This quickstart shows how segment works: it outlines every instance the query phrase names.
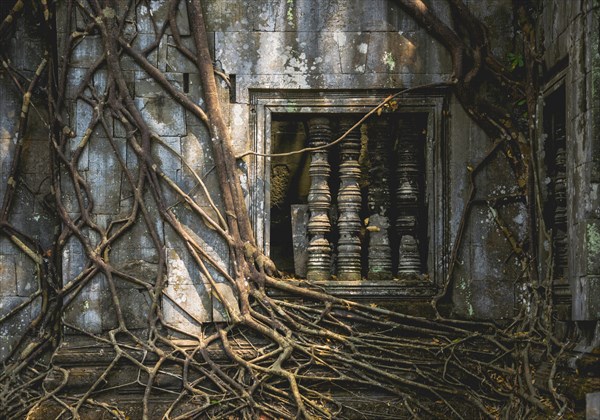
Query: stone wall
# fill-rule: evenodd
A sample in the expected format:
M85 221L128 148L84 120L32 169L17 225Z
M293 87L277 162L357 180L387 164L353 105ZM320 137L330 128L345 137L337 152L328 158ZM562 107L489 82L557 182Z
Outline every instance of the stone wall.
M29 113L27 131L19 135L19 119L24 92L20 91L6 72L0 71L0 199L3 203L6 195L4 189L10 177L18 142L22 142L22 147L18 185L14 202L8 220L20 232L15 236L26 245L31 246L28 237L40 242L44 250L50 249L54 236L56 223L53 210L53 197L50 191L50 174L48 134L48 117L45 103L33 101ZM4 359L10 352L17 341L25 332L31 321L38 316L40 307L38 269L37 264L19 248L19 242L4 234L0 234L0 360ZM14 36L5 53L12 58L11 65L25 76L31 78L43 59L43 51L40 41L40 34L30 21L21 21L17 27ZM34 299L34 305L25 304ZM21 48L24 43L29 48Z
M221 80L220 91L237 154L254 148L252 132L256 125L252 91L332 92L372 91L375 98L383 99L390 90L446 82L452 75L449 53L390 0L255 0L251 6L237 0L211 0L203 2L215 66L230 77L231 89ZM548 69L568 54L569 118L576 153L569 156L569 169L574 183L569 188L573 295L585 297L573 308L577 320L597 317L597 300L589 299L600 278L597 261L600 226L597 201L600 172L597 120L598 37L597 30L598 8L592 10L593 1L583 1L581 11L572 2L548 1L543 21ZM132 197L137 179L127 179L124 167L136 175L139 162L129 143L126 129L116 118L91 107L86 99L103 96L109 87L105 69L93 67L101 50L101 35L94 34L78 39L72 51L66 51L65 34L85 27L86 17L78 13L68 18L63 2L58 2L59 54L70 56L72 66L67 76L67 109L74 135L65 151L70 157L81 143L84 147L76 167L89 186L93 208L88 208L93 223L86 227L84 242L95 248L109 229L115 229L132 210ZM471 212L453 282L453 315L472 318L511 318L524 286L518 280L522 269L497 221L497 214L520 241L528 221L526 208L518 202L492 208L487 203L516 192L514 177L505 157L499 154L477 179L477 203ZM167 285L162 303L167 323L194 333L202 322L224 320L224 311L183 243L161 219L156 199L147 193L147 221L138 212L133 227L110 248L110 260L124 272L143 281L146 285L113 278L128 327L143 335L148 330L149 291L159 275L158 250L163 243L166 247ZM184 110L129 57L124 55L119 59L123 74L137 108L159 140L153 141L152 152L163 173L196 199L209 215L216 212L197 185L200 178L215 200L217 209L222 209L206 129L198 119ZM447 231L448 245L454 241L468 194L468 167L477 164L491 146L491 141L467 115L454 97L447 97L444 113L445 164L449 170L444 191L447 202L443 225L436 227ZM156 33L167 17L166 1L141 2L127 18L126 31L135 50L142 51L175 87L185 92L192 101L204 106L197 67L175 47L170 29L160 36ZM48 162L45 129L40 120L42 106L31 117L23 166L22 194L12 213L17 225L50 245L55 222L45 210L42 199L47 191ZM115 327L114 298L108 290L106 276L99 273L87 276L81 291L66 297L69 308L65 316L67 338L73 340L78 329L96 335ZM0 239L0 315L27 299L36 289L34 267L3 235ZM467 5L490 26L494 51L502 58L512 50L512 17L509 0L470 1ZM229 266L227 245L179 202L165 183L161 186L165 201L225 271ZM2 181L6 181L15 133L12 116L18 111L19 95L5 76L0 79ZM71 237L62 254L62 280L65 285L87 274L83 240ZM61 169L61 201L75 222L83 211L75 199L74 185L65 168ZM19 68L31 71L39 59L34 33L20 29L32 48L15 51ZM185 1L180 1L177 19L182 44L193 50ZM11 323L11 329L0 329L3 356L12 339L18 336L19 323ZM248 156L240 163L243 185L247 193L261 186L248 184L248 170L254 159ZM218 271L208 267L226 299L235 298ZM428 5L439 10L446 3L432 0ZM23 325L33 314L18 314ZM152 242L150 230L155 229L159 243ZM180 306L191 312L194 319L181 313ZM448 11L440 10L449 23ZM96 123L102 115L105 124Z
M158 260L162 245L166 248L167 284L162 301L165 320L168 324L193 334L199 330L200 322L224 320L225 313L220 303L213 298L208 280L195 263L185 244L161 218L157 200L146 190L145 197L147 220L138 209L133 227L110 247L110 260L119 269L147 284L143 285L114 278L127 327L144 334L148 324L148 315L151 302L147 287L153 287L159 275ZM78 167L88 184L94 204L91 214L97 226L96 233L88 231L91 246L97 246L102 239L102 233L116 228L133 210L133 194L138 185L139 160L131 145L126 128L119 120L104 113L105 127L95 122L100 114L87 103L86 96L107 94L106 70L91 70L101 48L102 40L100 34L84 37L72 51L67 100L76 135L71 144L74 150L89 133ZM218 207L222 208L206 130L199 120L174 101L131 57L120 57L121 70L136 106L156 138L152 145L152 154L163 174L180 188L191 195L209 215L215 212L198 182L202 181ZM167 80L197 103L203 104L198 72L194 65L173 46L172 34L168 31L161 37L152 22L153 17L159 27L164 24L167 14L167 2L151 2L148 7L142 3L125 18L129 21L126 31L134 48L140 52L150 47L146 54L150 63L164 73ZM110 295L106 275L98 274L89 280L67 310L65 321L86 332L99 333L116 327L114 295ZM186 230L206 244L206 250L225 271L229 268L228 249L225 242L189 211L166 184L161 185L162 198L167 208L179 217ZM63 278L66 283L78 277L88 262L81 241L73 237L66 246L63 258ZM74 198L72 183L66 175L62 201L76 219L81 209ZM59 25L59 38L78 27L85 26L85 17L76 13L69 28L64 7L57 12L64 25ZM177 16L180 34L188 47L192 47L184 1ZM209 271L226 298L233 299L232 291L215 268L208 266ZM124 169L128 169L134 178L129 180ZM156 233L157 243L152 240L152 228Z
M235 99L231 104L231 126L236 147L241 152L254 147L248 135L254 112L249 94L254 90L320 90L326 95L327 90L395 89L438 83L450 79L451 63L448 52L391 1L339 1L319 2L299 0L295 1L260 1L258 6L250 10L234 1L211 1L207 8L210 31L214 31L216 63L228 74L235 74ZM500 232L487 206L478 206L472 215L455 280L453 312L458 316L492 318L511 317L522 286L515 284L520 269L508 242ZM466 115L460 104L453 98L449 98L448 147L447 163L449 168L447 195L449 202L447 227L450 231L448 243L453 242L468 192L468 165L476 163L491 145L490 140ZM511 47L510 34L512 16L509 3L503 1L485 2L468 2L472 10L490 24L495 50L502 58ZM498 157L482 177L478 198L482 199L509 194L515 189L511 170L504 157ZM522 232L527 220L524 205L510 205L500 210L512 231ZM433 1L429 6L438 9L445 6L443 2ZM439 9L449 22L447 11Z
M597 320L600 316L600 263L600 156L600 70L599 23L600 11L598 1L586 0L579 2L552 0L545 3L539 28L544 32L544 65L548 75L547 89L552 89L553 85L563 83L566 88L567 182L567 202L570 290L572 294L572 316L574 320Z

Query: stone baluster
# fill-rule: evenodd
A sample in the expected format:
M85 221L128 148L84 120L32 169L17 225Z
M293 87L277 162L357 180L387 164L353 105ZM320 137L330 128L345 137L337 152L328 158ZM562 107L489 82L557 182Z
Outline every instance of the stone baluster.
M339 238L337 250L337 275L339 280L361 280L361 243L360 239L361 221L360 217L361 203L361 195L359 181L361 174L359 159L361 144L361 136L359 128L349 133L341 143L341 161L339 169L340 179L340 186L337 199L339 212L338 225ZM340 122L340 136L350 129L355 122L353 118L343 117Z
M421 265L418 247L418 244L414 236L409 234L406 234L402 236L400 243L399 250L400 258L398 268L398 275L409 275L420 274L421 270Z
M398 212L396 223L397 234L400 239L398 270L399 276L420 274L422 270L418 246L417 234L420 197L421 191L418 184L419 172L417 145L418 136L412 130L403 132L402 128L409 128L401 126L399 134L398 147L397 177L398 183L396 193Z
M320 150L311 152L311 161L309 171L311 183L308 198L308 205L310 213L308 225L308 231L310 240L307 249L308 254L307 275L307 280L329 280L331 272L331 257L332 249L328 237L331 227L329 216L329 212L331 204L331 196L328 183L330 172L327 149ZM320 117L310 119L308 124L309 128L309 147L316 147L324 145L331 141L331 131L329 119Z
M565 278L568 265L567 238L567 201L566 178L566 153L564 147L559 146L556 152L556 173L554 181L555 195L554 231L554 251L555 271L554 276L557 278ZM564 136L564 133L558 132L558 136Z
M392 267L391 250L388 233L389 223L388 211L391 206L389 187L389 150L391 150L390 139L391 129L389 122L379 119L369 123L368 134L368 151L370 163L369 176L368 201L369 219L367 229L369 237L368 260L369 267L368 278L371 280L392 279Z

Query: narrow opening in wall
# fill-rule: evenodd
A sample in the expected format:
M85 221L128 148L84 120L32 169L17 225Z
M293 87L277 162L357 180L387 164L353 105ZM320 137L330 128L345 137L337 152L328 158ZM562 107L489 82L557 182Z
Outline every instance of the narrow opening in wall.
M190 82L189 73L183 73L183 89L184 93L189 93L189 88Z
M294 264L291 205L306 205L310 186L309 170L310 156L307 152L279 158L272 158L271 163L271 188L270 193L271 235L270 240L271 257L280 269L286 272L295 273ZM290 152L304 148L307 142L307 120L294 114L278 114L272 123L272 153L277 154Z
M230 87L229 85L230 102L234 104L237 100L236 99L236 74L230 74L229 77L229 81Z
M545 99L543 119L544 123L544 160L546 171L546 177L545 182L547 190L544 202L544 216L546 227L553 232L553 245L554 277L565 277L568 263L567 252L567 241L566 230L567 226L566 203L567 196L566 173L566 129L565 86L562 84Z
M317 152L309 152L272 158L270 164L270 256L281 270L297 277L310 277L316 266L320 267L323 279L359 280L416 279L428 272L428 209L426 195L426 146L428 113L411 112L391 114L367 121L340 143ZM273 115L271 127L271 153L286 153L315 145L315 139L331 141L337 138L359 118L354 114L304 114L282 113ZM312 254L322 252L318 264L310 261Z
M571 295L569 277L569 262L567 210L567 160L566 93L564 81L544 98L543 117L543 129L544 133L543 148L544 153L543 168L545 172L543 187L543 216L547 232L551 232L552 243L545 245L547 250L552 252L552 269L554 308L559 319L570 319L571 307Z

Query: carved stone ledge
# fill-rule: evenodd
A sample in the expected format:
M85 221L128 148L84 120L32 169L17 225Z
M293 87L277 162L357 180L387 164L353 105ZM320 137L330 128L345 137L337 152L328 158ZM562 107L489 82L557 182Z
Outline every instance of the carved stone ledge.
M63 389L68 389L76 392L88 389L99 378L114 359L115 353L112 347L77 335L76 342L63 342L53 357L53 364L69 372L69 377ZM119 401L124 397L131 396L133 401L140 402L140 397L144 392L144 387L134 381L141 375L140 379L143 384L147 376L132 362L123 356L115 368L103 383L103 388L116 387L110 392L119 396ZM162 365L161 372L156 377L154 385L165 390L179 392L181 388L181 365L177 365L167 362ZM125 351L133 358L143 365L150 367L158 360L156 354L143 352L143 350L125 346ZM240 356L250 359L259 355L256 350L259 346L251 345L240 340L230 342ZM210 345L207 350L209 357L217 363L230 360L219 344ZM59 370L55 370L43 382L48 390L62 385L65 376ZM190 340L173 340L181 348L195 349L199 342Z
M324 290L336 297L350 299L358 301L366 301L370 303L376 303L380 300L395 300L400 301L424 299L433 297L439 289L425 276L415 275L404 277L398 280L379 280L343 281L339 280L335 281L320 281L310 282L298 280L289 280L295 285L314 290ZM294 297L284 292L276 290L269 290L268 293L273 296L282 297Z

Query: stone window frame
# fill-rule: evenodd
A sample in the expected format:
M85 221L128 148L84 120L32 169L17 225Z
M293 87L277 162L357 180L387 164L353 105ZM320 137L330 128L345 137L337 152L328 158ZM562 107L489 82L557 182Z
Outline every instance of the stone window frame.
M447 274L450 247L449 240L449 199L447 178L449 173L448 162L447 121L449 97L447 89L436 89L422 93L409 93L397 99L400 106L397 112L428 113L426 149L426 193L428 229L428 254L426 280L413 282L375 280L347 281L331 280L317 283L335 295L357 299L388 298L427 298L436 294ZM250 118L251 146L256 153L268 153L271 149L271 128L274 114L354 114L358 117L365 115L389 95L399 90L380 90L333 91L311 90L250 90ZM267 205L270 201L270 157L251 156L247 167L249 188L247 202L257 243L269 256L270 248L270 210Z

